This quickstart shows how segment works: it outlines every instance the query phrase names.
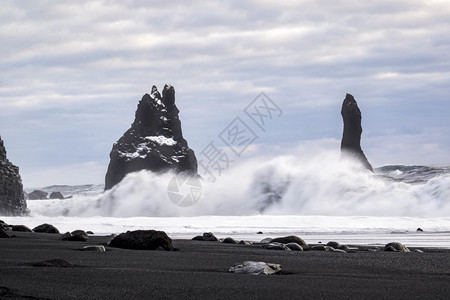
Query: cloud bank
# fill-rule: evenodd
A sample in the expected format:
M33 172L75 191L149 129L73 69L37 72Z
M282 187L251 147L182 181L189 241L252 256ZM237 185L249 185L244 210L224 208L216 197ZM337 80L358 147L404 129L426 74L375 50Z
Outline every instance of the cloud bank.
M261 144L291 147L306 141L340 138L342 127L339 113L342 100L347 92L354 94L363 112L363 146L369 159L377 165L392 163L416 164L448 163L446 156L450 149L448 138L450 47L450 6L444 1L296 1L172 1L168 4L161 1L3 1L0 16L0 133L6 142L9 158L21 167L25 185L34 185L36 181L30 176L41 170L59 168L63 170L72 165L107 165L111 146L129 126L132 121L137 102L155 84L160 88L167 82L175 87L185 136L194 150L200 151L263 90L285 111L284 117L260 138ZM61 171L60 183L80 182L80 176Z

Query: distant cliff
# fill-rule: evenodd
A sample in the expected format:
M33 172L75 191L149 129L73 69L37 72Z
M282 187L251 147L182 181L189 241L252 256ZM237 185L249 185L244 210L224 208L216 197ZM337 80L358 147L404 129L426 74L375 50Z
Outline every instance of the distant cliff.
M361 148L360 144L362 131L361 120L361 112L353 96L347 93L342 105L341 114L343 118L344 127L343 131L343 135L341 143L341 157L346 158L354 159L360 161L364 167L373 172L373 169Z
M165 85L161 95L154 85L150 94L145 94L139 103L135 115L135 119L131 126L113 146L110 156L110 161L105 180L105 190L111 189L115 185L121 181L128 173L139 171L144 169L156 172L165 172L171 170L178 172L184 172L193 174L197 174L197 161L193 150L188 147L187 141L183 138L180 119L179 121L179 111L175 104L175 91L173 87L169 85Z
M27 207L26 202L24 198L23 186L20 174L19 173L19 168L11 163L7 158L3 140L2 140L0 136L0 215L23 215L27 213Z

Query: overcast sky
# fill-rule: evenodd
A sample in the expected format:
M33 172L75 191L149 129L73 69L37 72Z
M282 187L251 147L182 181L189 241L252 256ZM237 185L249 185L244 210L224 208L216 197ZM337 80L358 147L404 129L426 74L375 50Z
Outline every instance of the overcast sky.
M338 150L342 131L340 108L346 93L352 93L363 113L362 146L369 160L376 167L388 164L450 164L449 116L450 112L450 4L447 0L424 1L404 0L352 1L327 0L321 1L146 1L142 0L100 1L3 1L0 13L0 134L6 145L9 159L20 168L25 187L62 184L103 183L112 145L132 123L137 103L155 84L161 91L165 83L174 85L185 139L197 153L218 135L261 92L266 93L285 113L272 122L255 143L254 151L264 154L276 154L301 145L311 145Z

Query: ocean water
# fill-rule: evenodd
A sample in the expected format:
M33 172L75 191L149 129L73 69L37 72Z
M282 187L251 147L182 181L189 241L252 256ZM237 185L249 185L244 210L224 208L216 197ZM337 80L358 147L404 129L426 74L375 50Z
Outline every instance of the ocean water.
M98 234L120 233L127 230L144 229L164 230L173 238L191 238L204 232L213 232L219 237L231 236L238 239L258 241L265 237L272 237L291 234L302 236L307 242L314 243L335 240L346 243L369 244L382 244L392 241L401 241L410 246L445 247L450 249L450 165L432 166L411 166L393 165L376 168L374 174L353 163L339 160L339 154L322 152L313 156L291 155L281 155L277 157L256 157L240 161L221 174L214 182L203 180L192 184L184 181L170 173L159 175L146 171L129 174L119 185L104 193L102 185L66 186L55 186L39 188L47 192L58 191L72 198L60 200L31 200L27 202L31 215L26 217L1 217L5 222L13 224L18 223L33 227L43 223L51 223L63 231L78 229L91 230ZM425 231L416 232L419 227Z

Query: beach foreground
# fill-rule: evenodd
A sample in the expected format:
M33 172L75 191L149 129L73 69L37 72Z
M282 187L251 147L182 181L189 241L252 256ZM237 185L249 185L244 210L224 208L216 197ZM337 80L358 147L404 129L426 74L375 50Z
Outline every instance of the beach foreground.
M180 250L171 252L163 251L128 250L106 247L106 252L79 251L83 246L105 244L111 239L107 236L90 236L88 242L62 241L60 234L30 233L14 232L15 238L0 239L0 298L55 299L94 299L107 297L111 299L164 298L192 299L237 298L263 299L290 298L340 299L345 298L387 298L412 299L425 297L429 299L447 299L450 295L450 249L421 248L424 252L400 253L396 252L368 251L369 247L360 247L348 253L319 251L280 251L261 249L257 243L249 246L225 243L184 240L174 240L173 245ZM231 266L248 260L281 264L282 272L278 275L259 275L235 274L228 271ZM36 263L53 259L63 259L74 267L43 267Z

